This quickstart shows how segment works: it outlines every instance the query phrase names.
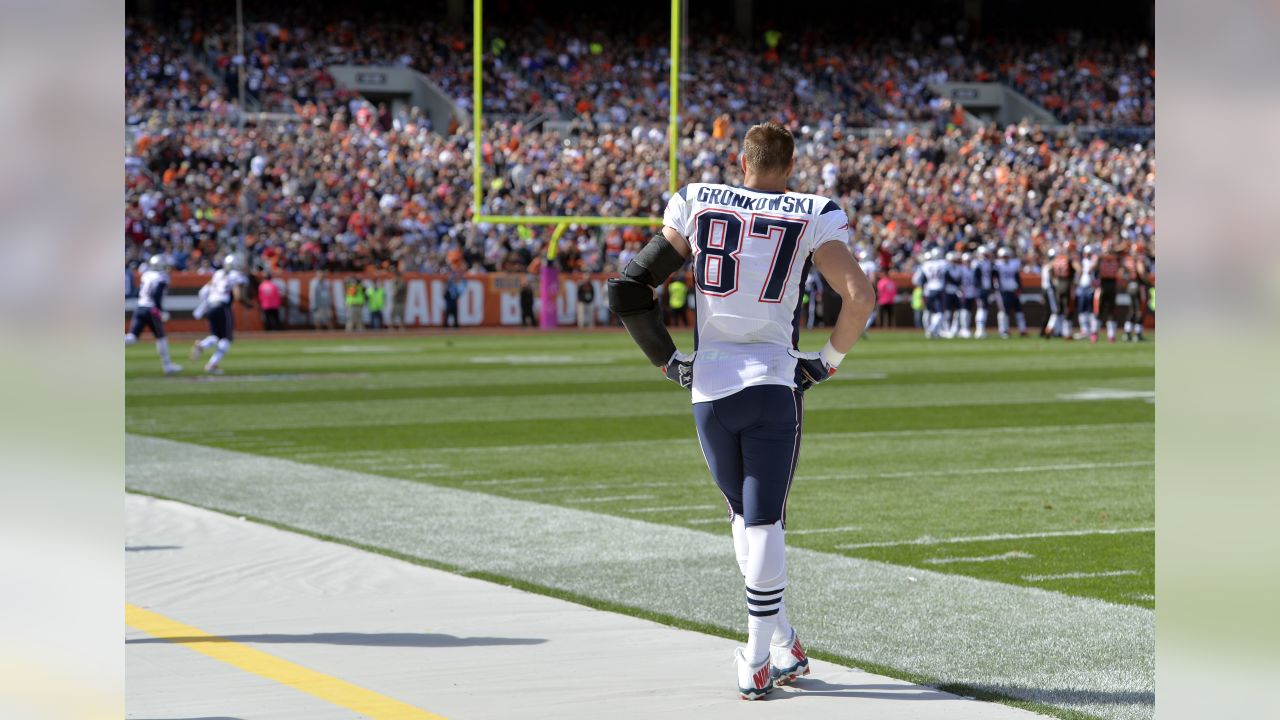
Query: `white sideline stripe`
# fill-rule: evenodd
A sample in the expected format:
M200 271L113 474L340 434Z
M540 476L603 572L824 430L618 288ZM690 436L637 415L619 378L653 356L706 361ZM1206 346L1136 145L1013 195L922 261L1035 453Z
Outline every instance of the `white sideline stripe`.
M1142 571L1136 570L1119 570L1115 571L1089 572L1076 572L1056 574L1038 575L1023 575L1022 580L1030 582L1038 582L1055 580L1074 579L1082 579L1108 577L1140 575Z
M1133 461L1129 462L1118 462L1059 464L994 468L965 469L934 471L904 471L868 474L835 474L808 476L802 476L796 479L804 481L851 480L879 478L956 476L1029 473L1034 472L1080 470L1153 466L1155 461Z
M961 563L979 563L1005 561L1015 559L1030 559L1035 557L1034 555L1020 551L1012 551L1001 554L988 556L970 557L949 557L931 558L921 561L926 564L939 565Z
M912 545L929 545L1008 540L1099 535L1106 535L1154 532L1154 528L1140 528L1073 530L1065 531L1050 531L1034 533L1008 534L993 534L977 536L942 538L925 536L912 540L873 542L837 545L837 549L854 549L888 547Z
M495 486L544 482L546 478L536 477L529 477L525 478L501 479L479 480L469 480L462 483L465 486Z
M841 526L843 527L823 528L815 528L792 530L787 530L786 535L803 535L824 534L848 532L860 530L862 526Z
M707 510L725 509L725 506L721 505L697 504L699 505L692 505L660 506L653 507L631 508L625 510L626 512L643 513L658 513L672 511Z
M622 501L643 500L652 500L656 496L649 494L636 494L634 495L621 495L571 499L566 501L571 504L598 504Z
M129 434L126 438L126 487L349 542L453 567L460 572L483 572L598 601L628 606L737 634L742 632L741 577L725 534L406 480ZM788 549L789 611L811 647L903 672L1061 707L1108 720L1151 720L1154 712L1154 610L919 568L910 568L793 546ZM217 481L209 481L208 467L220 468Z

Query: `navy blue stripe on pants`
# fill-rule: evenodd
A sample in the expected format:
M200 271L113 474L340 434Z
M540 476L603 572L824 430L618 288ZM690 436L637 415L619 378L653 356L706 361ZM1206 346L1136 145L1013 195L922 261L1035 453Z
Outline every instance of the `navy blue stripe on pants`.
M802 431L802 409L801 394L783 385L758 385L745 388L731 396L708 402L694 403L693 408L700 445L713 478L735 515L743 516L746 526L766 525L785 520L786 501L797 463Z

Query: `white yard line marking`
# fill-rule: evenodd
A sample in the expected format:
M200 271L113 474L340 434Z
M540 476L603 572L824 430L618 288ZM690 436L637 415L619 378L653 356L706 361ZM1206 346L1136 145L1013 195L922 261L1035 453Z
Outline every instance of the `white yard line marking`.
M714 518L697 518L686 520L685 522L691 525L728 524L728 519L727 514L723 516Z
M699 504L699 505L661 506L657 507L631 508L626 509L626 512L643 513L654 513L697 510L724 510L726 506L720 505Z
M1156 597L1152 594L1135 594L1128 596L1132 599L1140 601L1155 601Z
M808 535L821 534L842 533L860 530L861 526L842 526L844 527L822 528L811 528L785 531L787 535Z
M527 477L525 478L501 479L479 480L469 480L462 483L465 486L493 486L510 485L532 483L540 483L545 481L545 478L537 477Z
M901 471L867 474L836 474L805 476L797 477L801 481L850 480L881 478L896 478L1011 474L1052 471L1062 471L1138 467L1153 466L1155 461L1131 461L1121 462L1058 464L1031 466L1019 466L999 468L985 468L932 471Z
M911 540L873 542L837 545L837 549L853 549L891 547L913 545L931 545L969 543L991 541L1099 535L1106 535L1155 532L1154 528L1141 528L1072 530L1014 534L993 534L977 536L942 538L926 536Z
M1100 388L1091 388L1078 392L1058 395L1058 399L1064 401L1100 401L1109 400L1142 399L1153 400L1155 396L1155 391L1146 391Z
M815 440L886 437L911 437L988 434L1047 434L1070 430L1085 430L1092 432L1141 426L1152 426L1154 422L1141 421L1137 422L1034 426L1020 425L963 429L951 428L884 431L860 431L817 433L807 433L805 439L811 442ZM671 447L673 440L668 438L649 440L626 440L606 442L576 443L553 443L513 445L452 447L430 448L429 452L474 453L488 454L502 452L524 453L532 451L565 449L570 450L583 450L597 448L621 448L654 446ZM293 456L300 459L311 457L318 459L342 456L346 453L319 453Z
M1022 576L1023 580L1029 582L1037 582L1070 579L1082 579L1108 577L1141 575L1141 571L1137 570L1119 570L1115 571L1091 572L1076 572L1056 574L1038 575L1026 575Z
M1003 561L1015 559L1029 559L1034 558L1034 555L1020 551L1012 551L997 555L973 557L944 557L924 559L922 562L926 564L939 565L962 563L981 563Z
M127 488L177 498L237 516L250 515L288 527L452 567L462 572L482 572L597 601L623 605L737 633L742 627L741 579L725 534L596 512L134 435L126 435ZM788 548L788 574L803 627L813 628L807 642L819 649L930 678L1050 704L1108 720L1151 720L1154 710L1154 612L1149 608L1069 595L1041 587L1002 583L796 547ZM723 505L704 505L706 517L725 514ZM220 468L219 483L208 483L208 467ZM1071 663L1052 662L1053 657L1071 657Z
M561 492L576 492L594 490L654 488L673 487L688 484L680 482L654 482L650 483L599 483L576 485L561 485L527 488L520 488L510 491L514 494L549 494Z
M620 495L572 499L565 501L571 504L599 504L623 501L644 500L653 500L655 496L648 494L636 494L632 495Z

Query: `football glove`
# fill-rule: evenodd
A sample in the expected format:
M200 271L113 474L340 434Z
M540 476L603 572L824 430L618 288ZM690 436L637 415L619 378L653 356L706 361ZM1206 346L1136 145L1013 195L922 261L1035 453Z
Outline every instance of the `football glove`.
M819 352L804 353L789 349L789 354L797 360L794 380L798 391L803 392L817 384L825 381L835 374L836 367L830 365L824 360Z
M665 377L686 389L691 389L692 381L694 356L686 354L677 350L672 356L663 370Z

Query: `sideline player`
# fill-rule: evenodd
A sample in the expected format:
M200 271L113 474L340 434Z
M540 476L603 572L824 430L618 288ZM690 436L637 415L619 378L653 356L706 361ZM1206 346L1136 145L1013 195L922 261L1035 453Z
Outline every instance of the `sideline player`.
M960 270L961 308L959 314L958 336L965 339L970 337L970 325L973 320L974 313L979 296L979 292L975 272L971 264L972 256L968 251L961 254Z
M216 345L216 350L204 368L206 373L218 375L223 374L219 364L231 347L234 328L234 319L232 309L232 303L241 299L242 295L241 287L249 281L241 270L238 256L230 253L225 259L222 267L215 272L207 285L207 315L211 333L206 337L194 343L191 353L192 360L198 361L204 351Z
M169 281L165 259L160 254L149 257L147 269L141 274L139 295L129 332L125 336L125 344L129 345L137 342L144 329L150 328L156 339L156 350L162 362L163 371L167 375L179 373L182 367L171 362L165 325L168 315L163 309L163 300Z
M1001 247L997 252L997 259L994 264L994 271L1001 304L997 319L998 328L1001 338L1008 339L1010 335L1010 312L1014 315L1020 336L1026 337L1026 322L1020 299L1022 262L1006 247Z
M1088 337L1095 343L1097 339L1098 325L1097 318L1094 314L1093 301L1097 259L1096 248L1091 244L1086 244L1082 249L1076 279L1077 314L1080 327L1081 338Z
M650 361L670 379L691 390L699 441L712 476L728 504L736 558L746 586L748 644L735 652L738 692L743 699L759 699L773 688L808 672L808 659L787 618L783 597L786 585L784 530L786 501L798 459L802 426L802 392L831 376L860 335L875 303L873 287L850 254L848 217L838 204L824 197L786 190L794 165L794 138L783 126L771 122L752 127L745 135L739 161L746 178L743 187L694 182L673 195L664 214L665 226L608 285L609 304ZM652 290L680 268L692 256L698 312L693 355L678 351L663 324ZM819 353L798 353L800 288L812 263L843 300L832 336Z
M1102 248L1097 261L1097 288L1094 299L1095 323L1095 331L1091 339L1095 344L1097 340L1096 325L1104 320L1109 344L1115 342L1117 325L1115 314L1118 277L1120 273L1120 259L1115 253L1111 240L1103 240Z
M1130 298L1129 315L1124 324L1125 341L1144 341L1143 333L1146 307L1149 300L1148 289L1149 266L1147 262L1146 249L1144 243L1138 242L1131 245L1129 254L1125 256L1122 264L1126 281L1126 290Z
M1064 250L1051 250L1047 266L1050 280L1050 288L1046 290L1054 296L1058 315L1059 333L1062 338L1070 340L1072 336L1072 323L1071 319L1072 305L1071 292L1075 277L1076 265L1071 256L1071 247L1069 243Z
M973 268L978 291L977 306L975 312L975 339L984 339L988 318L988 308L998 302L995 298L994 272L989 249L985 246L980 246L977 250L977 258L973 264Z
M947 267L946 261L942 259L940 249L934 248L921 255L921 260L913 276L913 283L922 287L925 304L925 314L924 321L927 338L940 338L944 319L945 302L944 295Z

